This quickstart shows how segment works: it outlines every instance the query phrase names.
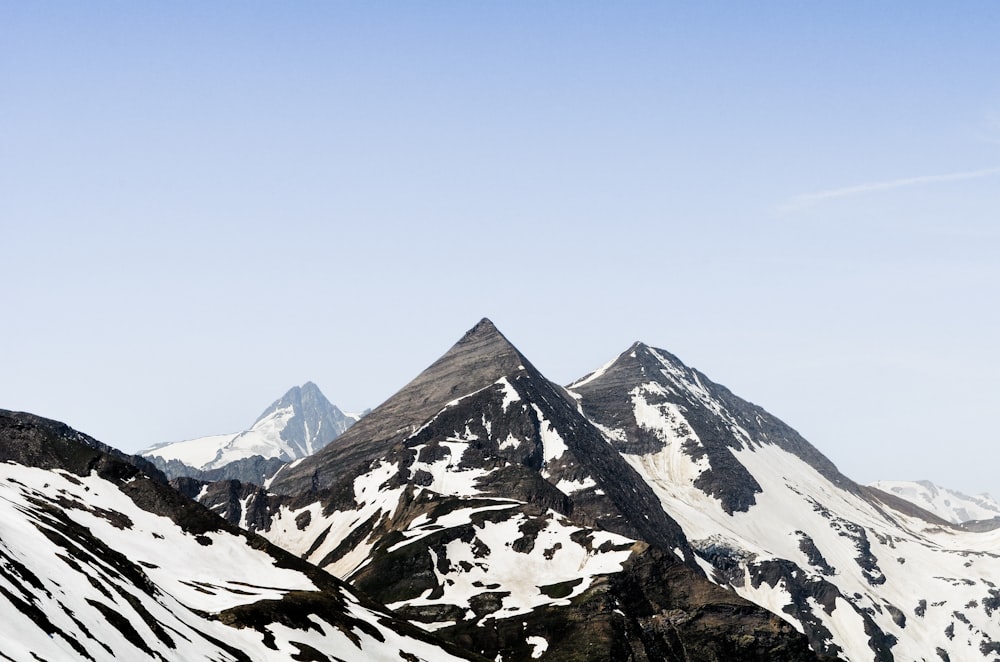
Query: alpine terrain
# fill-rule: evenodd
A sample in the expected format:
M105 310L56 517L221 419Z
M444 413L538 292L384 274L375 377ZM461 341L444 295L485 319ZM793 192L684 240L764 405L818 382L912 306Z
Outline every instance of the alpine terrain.
M657 492L587 417L567 390L548 381L488 320L481 321L433 365L326 448L281 469L265 488L223 482L208 486L189 484L188 492L227 517L342 578L438 635L494 660L821 660L791 622L709 581L681 526L663 507Z
M32 415L0 409L0 659L17 662L78 660L97 661L132 660L242 662L273 660L451 660L474 659L397 618L335 578L257 536L237 528L172 489L158 471L140 458L128 457L64 425Z
M996 526L1000 526L1000 504L987 494L969 496L957 491L938 486L928 480L919 481L878 481L869 485L872 487L896 495L954 524L997 519Z
M314 383L307 382L291 389L267 408L248 430L238 433L208 436L185 441L160 444L139 452L171 477L188 476L209 480L238 479L260 483L286 463L312 454L340 435L359 419L359 415L345 414L328 400Z
M548 381L485 319L434 364L327 448L281 469L265 487L227 483L186 488L218 512L342 578L438 634L493 659L724 659L963 660L1000 660L1000 531L964 530L889 493L855 484L795 431L764 410L741 399L666 352L638 342L599 370L564 389ZM813 651L802 650L800 632Z
M564 388L548 380L485 318L411 382L329 444L283 465L264 481L178 476L168 485L142 458L127 458L54 423L8 414L4 522L0 592L16 609L33 646L46 646L46 633L101 660L101 641L130 659L174 655L185 646L211 659L352 659L361 653L407 659L444 659L456 654L502 662L533 660L713 661L1000 662L1000 519L956 524L892 492L853 482L793 429L662 350L637 342L599 369Z

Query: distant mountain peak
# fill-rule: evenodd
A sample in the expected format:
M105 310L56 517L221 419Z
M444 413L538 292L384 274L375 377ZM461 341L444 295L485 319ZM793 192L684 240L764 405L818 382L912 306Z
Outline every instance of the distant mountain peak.
M953 524L960 524L980 520L985 520L1000 517L1000 504L987 494L971 496L956 490L945 488L927 480L915 481L876 481L869 486L896 496L916 505Z
M332 411L341 412L325 396L314 382L308 381L300 386L293 386L280 398L272 403L255 421L255 425L278 410L283 408L292 407L298 410L309 410L317 412L328 412Z
M260 460L267 463L265 473L271 474L281 463L299 459L315 452L339 436L357 420L356 416L346 415L326 398L315 383L308 381L300 386L294 386L264 410L250 428L236 434L220 435L155 446L142 452L143 456L159 458L165 471L171 459L179 461L182 468L169 469L171 475L198 475L197 472L230 472L212 478L229 477L233 475L243 476L245 463L250 473L260 472ZM255 474L255 480L260 481L263 477ZM195 470L190 473L185 467Z

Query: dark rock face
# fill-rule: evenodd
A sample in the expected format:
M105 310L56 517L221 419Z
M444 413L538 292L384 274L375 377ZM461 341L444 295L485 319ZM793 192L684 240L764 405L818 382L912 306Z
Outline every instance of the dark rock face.
M622 574L611 577L613 592L619 603L627 607L623 612L635 615L633 629L646 650L661 651L667 660L686 660L686 651L693 650L702 660L831 660L836 658L817 655L787 622L761 608L749 605L730 592L711 584L694 581L687 569L669 562L659 550L652 548L630 560Z
M100 476L124 479L143 471L163 481L165 477L149 462L138 456L129 456L59 422L27 413L0 410L0 461L12 461L29 466L47 469L63 469L82 476L96 470Z

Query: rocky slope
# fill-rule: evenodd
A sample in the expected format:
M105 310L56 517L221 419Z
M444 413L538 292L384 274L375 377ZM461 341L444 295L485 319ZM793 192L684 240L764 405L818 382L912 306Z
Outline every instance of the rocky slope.
M707 575L719 584L780 615L806 633L816 651L850 660L1000 660L1000 557L996 552L1000 531L976 533L955 528L934 515L889 494L854 484L793 430L762 409L740 399L664 351L636 343L607 366L569 386L587 416L656 493L664 510L680 524Z
M58 660L262 661L267 660L445 660L472 659L388 613L335 578L254 535L241 530L170 488L161 474L138 458L129 458L60 423L27 414L0 410L0 613L0 659L17 661Z

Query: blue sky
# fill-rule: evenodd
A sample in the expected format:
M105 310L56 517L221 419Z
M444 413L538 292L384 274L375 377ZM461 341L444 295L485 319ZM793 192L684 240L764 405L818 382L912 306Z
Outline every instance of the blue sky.
M0 5L0 220L3 238L0 406L58 418L122 449L241 429L288 387L313 379L338 406L355 410L378 405L486 315L549 377L564 384L601 365L637 339L664 348L793 425L856 480L927 478L964 491L1000 493L997 476L1000 250L1000 7L998 3L520 3L50 3Z

